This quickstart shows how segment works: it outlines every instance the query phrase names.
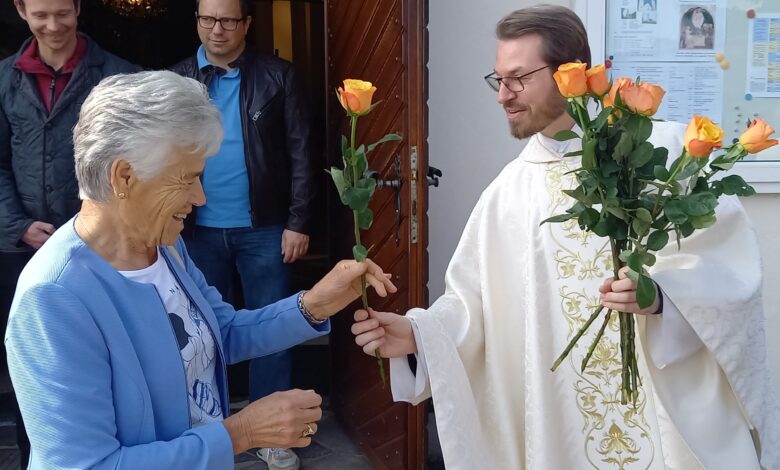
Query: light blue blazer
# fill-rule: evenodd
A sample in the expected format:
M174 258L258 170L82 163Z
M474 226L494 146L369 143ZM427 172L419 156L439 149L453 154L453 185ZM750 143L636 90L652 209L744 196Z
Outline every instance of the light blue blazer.
M20 278L5 337L10 372L31 444L30 469L72 468L127 469L233 469L233 445L221 421L190 429L186 381L179 348L162 301L153 285L130 282L80 240L73 227L74 218L57 231L29 262ZM207 285L180 239L174 247L181 257L162 249L166 262L189 297L199 307L217 341L219 350L217 377L223 410L230 410L225 365L279 351L329 332L329 322L314 328L300 315L295 295L258 310L237 310L223 301L217 290Z

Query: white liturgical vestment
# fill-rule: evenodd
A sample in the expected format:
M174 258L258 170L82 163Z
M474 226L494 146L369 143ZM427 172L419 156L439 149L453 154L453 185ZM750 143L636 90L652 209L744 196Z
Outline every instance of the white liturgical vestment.
M761 290L761 267L756 237L737 197L721 197L715 225L681 241L681 250L673 239L660 253L651 274L664 293L663 314L638 317L638 351L642 384L636 408L620 404L621 368L617 314L613 319L583 374L579 366L602 320L598 319L555 373L549 367L599 301L598 286L613 273L608 241L580 230L575 221L540 225L542 219L565 212L574 202L560 190L576 186L570 171L579 166L578 158L561 156L579 148L579 139L561 143L537 134L483 193L471 215L446 274L446 292L426 310L416 309L409 312L418 346L418 367L413 374L404 358L391 359L391 383L395 399L418 403L432 395L436 413L436 422L446 467L451 470L498 469L780 469L780 411L767 376ZM669 148L670 161L680 155L684 127L673 123L654 123L652 144Z

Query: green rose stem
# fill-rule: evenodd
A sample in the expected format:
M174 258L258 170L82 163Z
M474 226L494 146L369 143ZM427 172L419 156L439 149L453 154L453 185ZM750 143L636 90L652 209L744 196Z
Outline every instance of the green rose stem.
M351 157L355 159L355 149L356 131L358 115L351 113L351 132L350 145ZM361 297L363 308L368 312L369 307L368 304L366 282L366 277L364 273L361 277ZM361 246L361 241L358 211L353 209L354 232L356 245ZM380 371L380 375L384 389L386 385L386 376L384 368L384 364L378 347L374 352ZM358 175L357 165L353 163L352 167L353 179L353 184L358 181L361 175Z

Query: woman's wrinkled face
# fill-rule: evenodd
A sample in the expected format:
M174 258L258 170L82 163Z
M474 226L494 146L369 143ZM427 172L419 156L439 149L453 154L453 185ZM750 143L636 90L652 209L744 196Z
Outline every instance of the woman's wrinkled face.
M171 245L176 242L184 226L184 220L191 212L193 206L202 206L206 201L200 179L205 163L205 156L203 152L197 152L179 147L173 147L166 157L171 162L162 172L153 178L144 181L133 178L127 188L126 196L119 205L119 217L125 227L131 231L131 238L141 245L148 247Z

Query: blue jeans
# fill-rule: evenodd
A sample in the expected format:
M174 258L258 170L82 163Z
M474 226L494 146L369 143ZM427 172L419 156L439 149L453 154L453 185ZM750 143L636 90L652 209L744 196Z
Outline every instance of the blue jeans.
M291 295L289 266L283 263L281 252L282 225L253 228L234 228L226 229L197 226L185 238L188 254L203 273L207 282L218 290L227 301L232 303L231 280L235 267L238 271L243 291L245 307L249 309L259 308ZM252 401L278 391L290 390L291 386L292 355L290 349L251 360L249 368L249 397Z

